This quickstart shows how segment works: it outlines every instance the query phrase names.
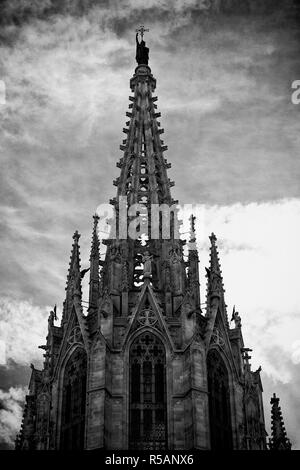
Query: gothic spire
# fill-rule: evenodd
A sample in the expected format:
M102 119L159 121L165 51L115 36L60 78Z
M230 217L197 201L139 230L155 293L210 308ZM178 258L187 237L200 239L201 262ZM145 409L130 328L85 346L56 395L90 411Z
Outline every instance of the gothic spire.
M150 68L147 64L139 62L134 75L130 81L130 87L134 95L130 97L129 112L125 113L129 119L123 131L126 136L120 148L124 155L117 164L121 171L120 177L113 182L117 187L117 197L126 196L129 205L140 203L144 205L154 203L158 204L165 203L170 205L174 202L171 197L170 188L175 184L168 179L166 170L170 167L163 155L167 148L160 136L164 132L157 119L162 115L156 111L157 107L156 103L157 97L152 96L156 86L156 81L151 72ZM117 205L119 201L112 199L112 204Z
M220 297L224 294L223 283L222 272L221 270L218 251L216 243L217 239L213 232L209 238L211 243L210 250L210 263L209 268L206 268L207 286L207 293L209 298L216 296Z
M77 230L72 237L74 241L72 245L72 249L71 253L68 273L67 277L66 292L66 298L64 304L62 320L62 325L66 322L70 314L72 306L74 300L81 302L81 298L82 294L81 289L80 261L80 249L78 241L79 241L80 235Z
M125 272L124 261L130 260L126 266L128 287L140 288L143 281L143 256L147 250L150 254L152 262L152 276L151 281L155 289L160 289L164 285L165 277L162 267L166 265L171 253L175 253L175 263L170 263L173 270L178 270L178 275L171 273L170 277L175 279L174 288L179 296L185 285L186 277L182 248L184 243L179 236L179 226L177 202L171 198L171 187L175 184L167 178L167 169L171 166L163 156L167 148L160 136L164 131L160 126L158 119L161 115L157 111L157 97L153 95L156 85L156 81L143 55L140 54L138 64L130 81L131 92L129 110L126 114L129 118L124 129L125 137L120 148L124 155L117 164L120 169L120 176L114 180L114 184L117 188L117 195L109 201L114 207L114 219L116 230L116 237L105 240L107 248L103 270L105 282L114 293L120 292L124 287L120 279ZM135 231L133 236L129 229Z
M210 252L210 263L209 268L206 268L207 286L207 312L209 312L211 303L213 298L219 298L221 302L222 309L225 315L225 322L229 328L228 320L226 312L226 307L224 299L224 292L222 272L220 266L219 255L216 243L217 239L215 234L213 232L209 238L211 243Z
M90 258L90 271L89 294L89 313L94 310L98 308L99 292L99 281L100 283L99 274L100 259L99 248L99 240L97 231L98 225L99 217L96 213L93 217L94 221L93 226L92 240Z
M199 260L197 247L196 242L195 222L196 218L192 213L190 219L190 238L188 246L188 280L189 288L195 298L196 306L200 308L200 294L199 271Z
M282 415L281 408L279 405L279 398L277 398L275 392L272 397L270 402L272 406L271 413L271 429L270 450L291 450L291 443L287 437Z

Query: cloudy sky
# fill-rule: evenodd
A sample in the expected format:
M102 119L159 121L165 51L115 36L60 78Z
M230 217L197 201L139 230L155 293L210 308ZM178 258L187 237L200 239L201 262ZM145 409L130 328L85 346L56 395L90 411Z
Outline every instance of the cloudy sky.
M146 38L150 51L150 65L157 80L158 105L168 147L167 158L173 164L168 176L177 182L172 195L182 203L195 205L201 266L202 300L205 295L204 267L208 262L208 236L213 230L218 238L229 312L235 304L241 315L245 344L253 349L252 367L262 366L267 431L270 424L270 397L275 391L280 398L288 434L295 448L300 448L300 297L298 264L300 259L300 160L299 105L292 104L292 81L300 80L299 27L299 2L295 0L117 0L9 0L0 2L0 79L5 86L5 98L0 100L1 197L0 202L1 244L0 337L0 440L2 448L10 448L20 423L22 403L30 373L29 364L42 365L42 352L36 347L44 342L49 308L56 303L61 311L73 232L78 229L81 234L82 266L88 265L92 218L97 206L116 194L111 181L119 175L115 164L121 155L119 148L128 107L129 81L135 66L135 30L141 23L149 28Z

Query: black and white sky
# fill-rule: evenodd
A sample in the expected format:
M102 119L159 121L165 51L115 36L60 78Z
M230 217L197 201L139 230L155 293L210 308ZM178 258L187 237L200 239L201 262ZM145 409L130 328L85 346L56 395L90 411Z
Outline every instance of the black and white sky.
M252 359L253 369L262 366L267 431L270 424L270 397L275 391L280 398L287 431L295 449L300 447L300 291L299 287L300 233L300 147L299 106L292 103L292 83L300 78L299 2L295 0L103 0L2 0L0 7L0 79L6 93L0 104L1 197L0 202L1 243L0 336L0 448L11 448L21 417L21 407L30 374L29 364L42 365L42 351L36 347L44 343L49 310L56 302L61 313L73 232L77 229L81 234L82 267L88 266L92 216L98 206L116 195L112 182L120 172L115 165L121 154L119 147L128 109L129 81L135 69L135 29L143 24L150 29L145 38L150 50L150 66L157 81L158 109L162 114L161 122L165 130L164 139L169 148L166 157L173 164L168 176L176 183L172 196L183 204L193 204L199 216L197 222L202 291L205 297L204 267L208 264L208 236L213 230L218 238L229 313L235 304L242 318L245 344L253 349Z

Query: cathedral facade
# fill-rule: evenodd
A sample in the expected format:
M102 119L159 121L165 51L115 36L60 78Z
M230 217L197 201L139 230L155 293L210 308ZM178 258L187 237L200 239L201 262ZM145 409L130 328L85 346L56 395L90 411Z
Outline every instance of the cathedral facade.
M185 241L178 236L179 221L171 191L173 184L168 178L167 171L170 166L163 154L168 149L161 138L164 131L160 125L155 95L156 81L148 64L148 48L137 40L137 66L130 82L131 92L127 125L123 130L126 137L120 147L123 154L117 165L121 174L114 182L118 193L110 202L114 211L115 234L102 241L99 236L99 214L94 214L89 274L89 300L87 314L83 313L81 281L84 273L80 265L79 232L74 233L61 322L60 326L55 325L56 311L50 312L46 342L41 347L45 350L43 370L38 370L33 365L21 430L16 441L16 448L33 450L164 449L267 449L260 370L251 371L249 351L245 346L238 312L233 313L231 327L227 315L222 275L215 234L210 235L210 265L206 268L207 284L205 301L200 300L199 263L195 232L195 218L191 216L190 234ZM134 237L127 235L133 223L139 236ZM99 252L100 243L107 249L102 261ZM126 205L125 228L120 222L124 214L124 200ZM138 223L136 215L127 208L138 207ZM166 231L163 224L169 213L169 224ZM183 254L186 245L188 254Z

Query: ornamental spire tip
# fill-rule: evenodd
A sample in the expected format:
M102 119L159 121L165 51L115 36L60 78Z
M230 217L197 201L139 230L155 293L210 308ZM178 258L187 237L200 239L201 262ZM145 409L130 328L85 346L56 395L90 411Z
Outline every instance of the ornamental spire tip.
M148 65L149 57L149 49L146 45L145 41L143 40L144 32L149 31L149 29L145 29L143 25L138 29L136 29L136 60L139 66L140 65ZM141 39L140 43L138 37L138 36L140 33Z

